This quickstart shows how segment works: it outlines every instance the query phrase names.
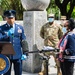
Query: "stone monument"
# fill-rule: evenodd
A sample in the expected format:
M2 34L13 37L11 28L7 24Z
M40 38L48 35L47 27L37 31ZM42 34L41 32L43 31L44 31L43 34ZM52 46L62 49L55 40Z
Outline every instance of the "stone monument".
M42 49L43 45L43 40L40 36L40 30L43 24L44 25L47 21L47 14L46 9L48 6L50 2L50 0L21 0L21 2L23 6L26 10L25 12L24 10L23 17L23 23L26 36L29 48L29 51L32 51L37 50L37 47L40 51ZM33 73L37 73L41 71L42 62L43 61L39 59L40 57L40 55L36 53L32 54L29 54L29 56L27 60L25 61L23 61L23 70L27 72Z
M21 0L23 7L27 10L32 10L30 11L34 10L32 11L38 10L38 11L42 10L42 11L46 9L48 6L50 2L50 0Z

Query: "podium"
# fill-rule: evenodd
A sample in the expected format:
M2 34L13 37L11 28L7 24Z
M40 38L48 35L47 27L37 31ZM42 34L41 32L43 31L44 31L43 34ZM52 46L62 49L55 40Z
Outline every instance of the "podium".
M15 53L15 51L14 50L11 42L2 42L1 40L0 45L0 74L2 74L2 75L8 71L10 67L10 61L8 57L6 56L9 55L14 55Z
M14 50L11 42L0 42L0 54L9 55L14 55L15 53L15 51Z

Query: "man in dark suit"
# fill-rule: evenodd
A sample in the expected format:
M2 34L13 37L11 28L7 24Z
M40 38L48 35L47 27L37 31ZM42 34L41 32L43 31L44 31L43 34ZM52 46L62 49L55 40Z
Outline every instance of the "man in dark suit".
M8 41L12 43L15 53L15 55L8 55L8 56L10 60L10 68L7 73L3 74L6 75L11 75L11 68L13 62L14 71L15 75L22 75L22 62L21 58L23 53L22 47L22 43L21 42L25 40L26 40L26 36L24 34L24 30L22 26L18 24L15 23L15 21L16 11L14 10L8 10L4 12L4 15L6 22L7 23L1 26L0 27L0 41Z

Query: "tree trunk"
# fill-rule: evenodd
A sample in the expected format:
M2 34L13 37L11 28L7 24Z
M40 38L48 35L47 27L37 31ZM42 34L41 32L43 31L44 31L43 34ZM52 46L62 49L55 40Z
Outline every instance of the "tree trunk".
M67 18L68 20L70 18L75 5L75 0L63 0L62 4L60 1L61 0L55 0L55 3L58 7L60 9L61 15L65 15ZM67 10L67 6L70 1L70 8L68 12Z

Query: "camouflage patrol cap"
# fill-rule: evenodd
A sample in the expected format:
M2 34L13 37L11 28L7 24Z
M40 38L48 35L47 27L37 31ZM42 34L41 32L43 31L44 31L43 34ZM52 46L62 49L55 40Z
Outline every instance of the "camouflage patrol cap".
M61 20L66 20L66 16L61 16Z
M49 17L54 17L54 13L53 15L52 13L47 16Z

